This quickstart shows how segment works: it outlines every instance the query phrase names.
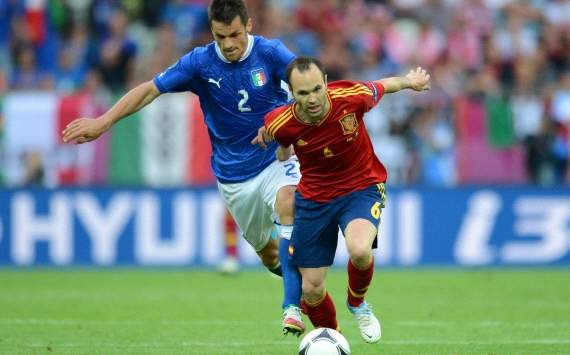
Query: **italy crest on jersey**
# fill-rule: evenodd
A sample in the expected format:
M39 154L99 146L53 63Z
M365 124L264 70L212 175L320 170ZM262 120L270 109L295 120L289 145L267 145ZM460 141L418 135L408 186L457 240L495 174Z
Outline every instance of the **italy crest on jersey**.
M259 68L252 71L251 72L252 81L254 85L255 86L260 87L264 85L267 81L267 80L265 72L263 68Z

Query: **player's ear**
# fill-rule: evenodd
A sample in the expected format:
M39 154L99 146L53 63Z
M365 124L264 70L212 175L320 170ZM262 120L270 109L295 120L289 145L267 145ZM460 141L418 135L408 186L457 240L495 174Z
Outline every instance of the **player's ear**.
M248 19L246 23L246 31L247 33L251 33L253 28L253 23L251 18L248 18Z
M327 85L327 74L324 74L324 83L326 87Z

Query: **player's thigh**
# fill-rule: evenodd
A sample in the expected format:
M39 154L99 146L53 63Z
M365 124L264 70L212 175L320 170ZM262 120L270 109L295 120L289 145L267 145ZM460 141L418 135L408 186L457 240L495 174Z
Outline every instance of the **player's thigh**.
M352 257L366 253L370 251L377 234L377 227L370 222L368 219L358 218L349 222L344 232L346 246L349 253Z
M286 185L288 186L283 186L278 190L273 210L275 214L280 218L276 220L281 224L292 224L293 222L295 207L295 196L296 186L292 185Z
M263 180L258 176L244 182L229 184L218 183L218 188L225 202L228 209L232 215L247 242L254 248L256 252L261 252L268 244L271 239L274 232L274 226L272 216L272 211L267 205L264 200L261 187Z
M294 200L294 188L285 188L295 186L299 183L300 177L299 164L297 158L294 156L285 161L279 161L277 160L268 166L260 175L260 177L263 181L261 187L261 191L264 200L267 205L272 211L276 211L276 204L280 203L293 208L294 204L293 201L285 201L292 198ZM281 201L277 202L277 196L281 197ZM274 213L274 219L277 220L278 215Z
M333 263L337 245L338 237L338 224L337 215L338 209L335 204L314 202L303 198L297 191L295 201L296 209L294 226L289 249L290 259L291 263L299 267L314 268L329 266Z
M378 227L380 223L381 219L382 210L385 206L386 197L384 184L378 184L359 191L354 192L346 197L347 201L340 217L340 226L345 236L347 245L350 251L352 245L367 245L372 246L377 234Z

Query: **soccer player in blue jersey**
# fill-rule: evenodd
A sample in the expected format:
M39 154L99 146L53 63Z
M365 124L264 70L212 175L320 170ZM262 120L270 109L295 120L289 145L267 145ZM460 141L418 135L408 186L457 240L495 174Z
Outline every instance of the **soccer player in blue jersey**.
M284 284L283 332L301 334L305 328L298 306L301 292L301 279L297 269L289 265L287 255L294 214L294 190L300 178L298 162L289 152L278 147L275 142L267 150L250 144L259 127L263 125L265 114L287 102L288 98L287 92L281 88L281 81L285 79L285 68L296 56L279 41L251 35L252 21L242 0L214 0L209 7L208 15L214 41L206 46L194 48L176 63L149 81L141 84L127 93L108 111L96 119L80 118L70 123L63 132L64 142L84 143L92 141L111 128L115 123L148 105L163 93L190 91L198 95L208 129L213 152L211 164L218 181L218 187L227 206L249 244L255 249L264 265L275 274L282 275ZM279 233L280 243L271 237L276 226Z

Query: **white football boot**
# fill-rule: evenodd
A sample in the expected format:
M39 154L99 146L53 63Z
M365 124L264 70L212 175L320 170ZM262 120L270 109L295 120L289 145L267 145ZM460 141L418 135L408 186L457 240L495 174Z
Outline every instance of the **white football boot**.
M298 338L305 330L305 325L302 319L301 310L298 306L291 305L284 309L282 323L283 333L286 335L290 333L295 334Z
M350 312L354 315L359 327L361 337L368 343L374 343L379 341L381 337L381 327L379 321L373 313L371 307L368 303L364 301L360 306L356 307L352 307L349 305L347 305Z

